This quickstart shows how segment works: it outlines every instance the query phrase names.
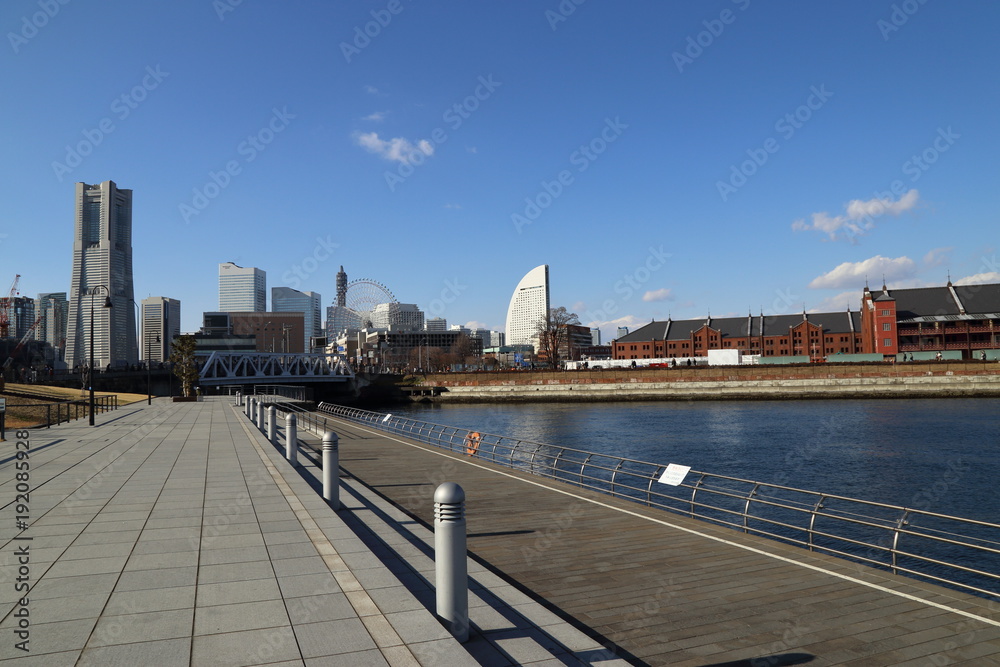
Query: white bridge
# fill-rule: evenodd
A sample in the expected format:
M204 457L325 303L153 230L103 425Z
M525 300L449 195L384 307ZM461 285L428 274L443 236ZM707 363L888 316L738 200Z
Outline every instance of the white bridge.
M200 384L209 386L237 384L252 384L259 381L271 384L282 383L322 382L344 383L354 379L354 372L346 360L338 355L225 352L215 352L207 357L200 370Z

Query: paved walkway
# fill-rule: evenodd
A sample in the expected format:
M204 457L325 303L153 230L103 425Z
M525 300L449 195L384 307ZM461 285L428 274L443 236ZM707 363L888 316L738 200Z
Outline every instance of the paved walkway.
M618 654L638 664L703 665L1000 665L1000 602L987 600L700 521L529 475L355 424L330 418L339 435L341 469L425 522L432 522L431 491L444 478L460 483L468 494L469 553L565 618L573 619Z
M357 484L344 484L344 510L335 514L315 491L315 469L293 469L227 398L198 403L133 405L99 416L96 428L83 421L30 432L27 462L17 459L14 432L0 452L0 660L29 665L322 665L613 664L601 647L477 564L470 564L472 639L463 646L450 637L429 609L431 572L426 565L430 533ZM28 498L17 497L19 482L31 486ZM22 583L32 586L25 600Z

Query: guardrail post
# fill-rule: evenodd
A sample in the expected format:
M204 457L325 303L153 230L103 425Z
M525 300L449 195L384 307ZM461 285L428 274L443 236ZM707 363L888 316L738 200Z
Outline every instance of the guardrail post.
M235 394L236 405L238 406L242 406L242 395L240 390L237 390Z
M270 405L267 411L267 437L272 445L277 445L276 428L276 406Z
M339 491L339 438L336 433L329 431L323 434L322 443L323 493L323 498L330 502L332 508L336 510L340 508Z
M297 465L297 422L295 414L290 412L286 416L285 422L286 450L286 458L293 466Z
M265 411L264 406L262 402L258 402L256 409L256 422L257 428L263 432L265 426L264 422L265 416Z
M464 490L455 482L445 482L438 486L434 494L434 506L436 614L452 635L461 643L467 642L469 633L467 557L467 545Z

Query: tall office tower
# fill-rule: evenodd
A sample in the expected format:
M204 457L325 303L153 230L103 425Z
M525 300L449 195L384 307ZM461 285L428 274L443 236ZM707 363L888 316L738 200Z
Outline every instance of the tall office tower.
M88 364L92 357L97 368L138 363L135 314L133 303L132 236L132 191L118 188L112 180L96 185L76 183L76 199L74 245L67 332L66 361L68 367ZM112 307L104 308L108 295Z
M599 328L591 328L591 344L594 346L601 346L601 332Z
M241 267L231 262L219 264L219 312L266 312L266 271L252 267Z
M539 323L546 318L549 308L548 265L541 265L528 272L517 285L511 297L506 319L506 345L535 345Z
M446 318L437 317L426 319L425 328L428 331L440 332L448 330Z
M66 291L57 293L40 293L36 300L36 313L42 317L35 329L35 339L47 342L54 352L52 361L53 365L64 360L67 328L68 302Z
M36 319L36 305L35 300L27 297L15 297L10 301L9 314L9 336L17 340L21 340L29 331L34 335L27 337L30 339L37 339L37 332L31 329Z
M321 295L315 292L301 291L287 287L273 287L271 294L271 312L302 312L304 316L304 338L303 349L311 352L311 338L321 336L323 331L321 313Z
M342 265L341 264L339 272L336 275L336 305L342 307L346 306L347 283L347 275Z
M142 340L141 353L143 358L148 362L166 362L169 358L173 339L180 334L181 302L176 299L164 297L149 297L141 301L142 319Z

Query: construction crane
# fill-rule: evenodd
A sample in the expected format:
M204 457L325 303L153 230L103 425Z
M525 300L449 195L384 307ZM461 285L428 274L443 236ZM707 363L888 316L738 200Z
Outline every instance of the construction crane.
M22 348L32 334L39 322L44 318L44 314L37 317L33 323L28 329L2 366L3 369L7 369L14 361L17 354Z
M6 297L0 298L0 339L4 339L9 337L10 310L12 306L14 299L17 294L17 289L21 275L17 274Z

